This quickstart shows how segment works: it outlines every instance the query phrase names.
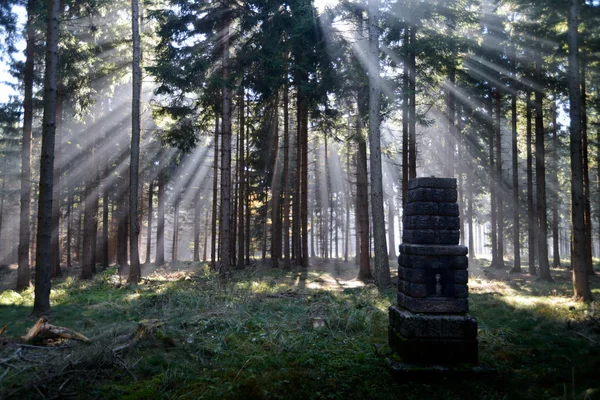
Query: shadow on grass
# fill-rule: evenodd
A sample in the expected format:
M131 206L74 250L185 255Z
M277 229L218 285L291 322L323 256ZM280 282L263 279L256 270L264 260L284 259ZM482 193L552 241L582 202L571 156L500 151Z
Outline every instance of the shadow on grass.
M160 282L117 288L106 280L68 282L55 289L52 323L72 328L94 339L98 349L78 347L77 365L85 371L71 377L65 388L76 393L76 398L155 398L159 392L163 398L191 398L380 399L405 399L514 398L540 399L561 396L565 387L570 388L573 366L575 370L576 394L593 386L599 358L590 342L566 329L563 310L557 313L556 305L509 299L506 285L496 294L482 291L471 295L471 313L480 320L480 360L500 371L499 379L494 382L444 380L427 384L399 383L392 379L385 360L375 355L374 344L387 343L388 308L395 300L396 291L393 287L380 291L372 285L334 290L311 289L308 284L321 276L305 269L238 272L228 282L198 271L190 280ZM159 318L166 323L161 342L143 342L122 352L112 368L120 372L113 376L99 373L94 369L101 349L112 349L132 335L139 319ZM30 311L30 298L23 298L23 305L0 305L0 322L12 322L10 335L23 334L33 321L26 319ZM44 395L54 394L66 378L38 387ZM2 386L14 388L38 379L31 373L25 380L4 380ZM54 361L57 371L75 358L62 353ZM325 321L325 326L316 330L310 320L318 316ZM301 295L271 297L265 295L288 291ZM36 373L43 378L49 372L36 366ZM524 298L533 298L527 291L514 292ZM34 389L26 396L41 398Z

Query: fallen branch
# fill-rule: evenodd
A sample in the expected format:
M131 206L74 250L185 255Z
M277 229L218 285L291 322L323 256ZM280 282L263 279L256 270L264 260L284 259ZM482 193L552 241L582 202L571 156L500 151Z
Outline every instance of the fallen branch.
M81 334L68 328L52 325L47 322L47 318L43 317L38 320L34 326L29 329L28 334L20 338L23 343L31 343L39 340L56 339L71 339L83 342L84 343L89 343L90 341L88 338Z

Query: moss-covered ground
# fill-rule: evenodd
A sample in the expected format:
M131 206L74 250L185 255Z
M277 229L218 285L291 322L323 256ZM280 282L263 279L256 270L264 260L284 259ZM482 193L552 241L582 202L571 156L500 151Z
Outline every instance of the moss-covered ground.
M600 301L587 304L573 302L570 270L553 269L554 283L540 283L525 274L516 275L487 268L484 262L470 270L470 310L479 322L480 362L498 371L493 379L423 382L398 382L392 378L385 357L387 350L376 345L387 343L387 310L395 298L395 286L382 291L352 279L357 269L351 264L315 262L309 270L256 268L235 272L230 279L222 280L201 262L157 269L139 285L129 286L121 284L114 268L86 282L68 276L54 285L51 297L52 313L48 316L52 324L71 328L91 338L91 344L59 343L55 347L37 348L8 344L0 348L0 398L21 398L224 399L516 399L597 399L600 391ZM0 294L0 327L9 322L5 336L22 336L35 321L29 317L33 304L32 290L21 294L8 290ZM131 341L140 320L160 319L165 325L154 337ZM595 298L600 300L600 277L591 277Z

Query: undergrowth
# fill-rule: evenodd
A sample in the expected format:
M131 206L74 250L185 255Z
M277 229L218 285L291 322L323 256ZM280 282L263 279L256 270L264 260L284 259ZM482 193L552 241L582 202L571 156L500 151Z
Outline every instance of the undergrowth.
M240 271L228 280L221 280L202 263L191 265L188 272L171 273L166 270L158 270L140 285L128 286L120 282L114 268L87 282L68 278L53 289L51 323L81 332L91 339L91 345L71 344L67 347L42 349L7 346L0 348L0 398L28 398L217 399L335 399L510 398L591 398L600 387L600 347L599 303L585 304L570 301L571 282L560 280L552 284L528 281L496 279L474 272L471 277L471 312L479 321L480 362L499 371L495 379L484 381L397 382L392 379L385 359L375 345L387 343L387 309L395 299L395 287L381 292L372 285L349 288L314 288L310 283L321 282L327 273L302 270ZM34 321L27 318L32 306L32 292L0 294L0 326L10 321L8 333L21 336ZM116 351L119 346L130 343L140 320L155 319L164 322L164 329L154 337ZM600 298L600 287L597 277L593 279L595 297Z

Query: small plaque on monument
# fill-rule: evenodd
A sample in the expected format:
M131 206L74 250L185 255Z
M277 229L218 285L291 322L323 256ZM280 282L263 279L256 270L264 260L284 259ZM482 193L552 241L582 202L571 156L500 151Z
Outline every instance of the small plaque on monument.
M406 207L403 219L403 242L400 246L397 305L389 308L389 346L400 358L403 365L415 365L450 366L460 364L478 364L477 320L468 314L468 251L467 247L459 245L460 221L457 200L456 178L417 178L409 181Z

